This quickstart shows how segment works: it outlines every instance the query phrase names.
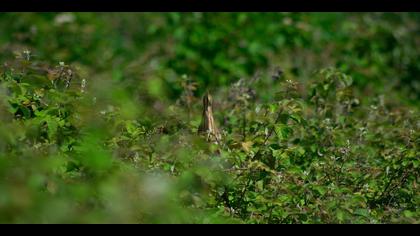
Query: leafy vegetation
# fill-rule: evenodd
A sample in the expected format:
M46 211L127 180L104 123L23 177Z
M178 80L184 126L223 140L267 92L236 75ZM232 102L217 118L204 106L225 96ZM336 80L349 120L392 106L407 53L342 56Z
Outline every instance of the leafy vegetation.
M420 127L420 53L419 14L415 13L306 13L44 13L7 13L0 16L0 176L0 223L419 223ZM214 118L222 137L219 143L208 142L204 136L197 134L202 114L201 96L208 91L212 94Z

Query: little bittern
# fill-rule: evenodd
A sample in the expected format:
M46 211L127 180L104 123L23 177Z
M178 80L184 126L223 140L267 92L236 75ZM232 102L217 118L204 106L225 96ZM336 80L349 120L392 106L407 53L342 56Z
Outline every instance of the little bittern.
M216 126L213 115L212 104L212 99L211 95L207 92L206 93L203 97L203 107L202 120L200 125L198 129L198 133L200 134L204 134L207 136L207 140L210 141L216 141L218 144L221 138L220 132Z

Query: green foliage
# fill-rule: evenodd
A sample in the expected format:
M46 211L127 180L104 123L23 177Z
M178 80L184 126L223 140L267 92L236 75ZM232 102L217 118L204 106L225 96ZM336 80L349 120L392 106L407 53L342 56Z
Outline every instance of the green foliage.
M418 14L341 14L319 13L306 14L286 13L171 13L167 14L53 13L44 14L15 13L0 15L0 26L5 33L0 36L0 183L0 222L5 223L419 223L420 127L418 65L419 53ZM201 94L209 89L213 97L215 118L223 136L219 146L196 134L201 117Z

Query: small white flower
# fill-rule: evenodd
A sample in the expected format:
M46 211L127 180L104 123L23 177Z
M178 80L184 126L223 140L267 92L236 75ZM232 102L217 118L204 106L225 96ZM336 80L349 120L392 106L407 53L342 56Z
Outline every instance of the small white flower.
M84 92L85 91L86 83L86 79L82 79L81 86L81 92Z

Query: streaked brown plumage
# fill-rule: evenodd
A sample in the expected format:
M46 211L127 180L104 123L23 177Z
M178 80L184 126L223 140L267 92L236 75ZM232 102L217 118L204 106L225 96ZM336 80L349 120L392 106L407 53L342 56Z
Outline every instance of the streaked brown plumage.
M219 142L221 138L220 132L216 126L213 115L212 103L212 99L211 95L207 92L203 97L203 107L202 120L200 125L198 129L198 133L200 134L204 134L207 136L207 140L210 141L214 141Z

